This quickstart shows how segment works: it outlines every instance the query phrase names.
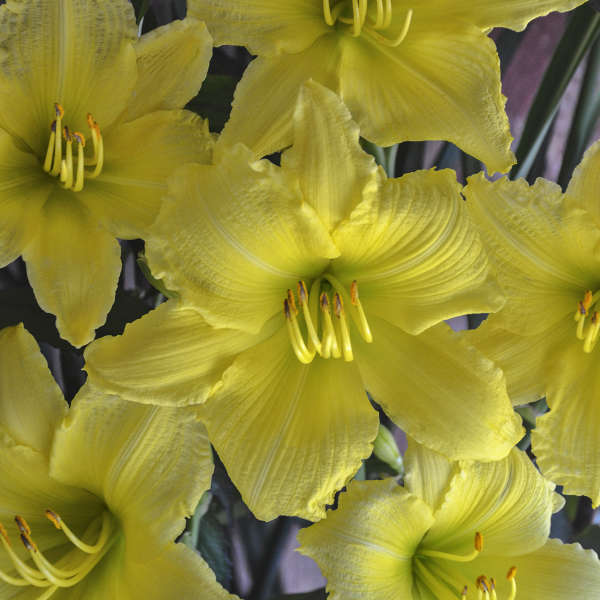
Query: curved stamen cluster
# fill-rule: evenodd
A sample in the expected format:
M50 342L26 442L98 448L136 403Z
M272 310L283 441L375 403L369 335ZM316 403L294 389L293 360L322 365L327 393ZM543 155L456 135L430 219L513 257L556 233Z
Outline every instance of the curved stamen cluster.
M577 324L576 333L577 338L583 341L583 348L584 352L589 353L593 350L598 340L600 332L600 316L599 312L596 308L596 304L600 296L600 291L594 294L589 289L584 295L583 300L578 303L574 318Z
M376 0L376 13L374 17L368 14L368 0L348 0L334 1L333 8L330 0L323 0L323 13L326 24L332 27L337 22L351 26L352 36L357 37L364 33L376 41L388 46L396 47L402 43L409 31L413 13L412 9L408 10L402 27L398 35L394 38L387 38L378 32L388 29L392 22L392 0ZM351 12L352 17L348 16Z
M484 575L480 575L476 581L476 588L478 592L477 600L499 600L496 591L496 586L494 578L488 578ZM517 569L513 566L509 570L506 577L510 581L511 587L511 593L507 600L515 600L517 591L516 582L516 573ZM467 600L468 596L468 586L464 586L461 596L462 600Z
M284 305L284 313L291 343L297 357L302 363L309 364L317 353L324 358L338 358L343 355L345 361L353 361L353 352L348 323L346 317L345 304L350 307L350 314L363 339L370 344L373 338L358 293L357 281L352 282L349 298L340 282L329 274L314 281L309 295L306 285L303 281L299 281L297 287L298 304L304 318L308 340L306 343L298 321L299 311L292 291L288 289ZM321 285L326 282L334 289L331 298L327 291L321 291Z
M82 133L70 130L68 126L63 126L64 110L60 104L55 103L56 120L51 123L51 131L46 155L43 167L44 171L55 177L59 177L62 186L75 192L81 191L84 186L84 178L96 178L102 171L104 160L104 154L103 141L99 126L90 114L87 115L87 121L93 144L93 157L85 158L86 138ZM76 164L73 154L73 146L75 142L77 149L77 157ZM85 170L85 165L93 166L94 170ZM63 141L65 146L63 153Z
M109 512L105 511L101 517L102 521L97 541L90 545L81 540L64 522L56 512L47 509L46 516L58 529L62 530L66 537L78 549L69 553L60 568L51 563L33 540L31 529L23 517L16 516L15 521L19 530L21 541L31 557L32 564L23 561L12 548L6 529L0 523L0 540L19 576L15 577L0 570L0 580L14 586L32 586L44 590L35 600L47 600L60 588L69 588L79 583L102 559L116 538L116 531L113 520ZM98 520L94 520L87 530L91 531L98 528Z

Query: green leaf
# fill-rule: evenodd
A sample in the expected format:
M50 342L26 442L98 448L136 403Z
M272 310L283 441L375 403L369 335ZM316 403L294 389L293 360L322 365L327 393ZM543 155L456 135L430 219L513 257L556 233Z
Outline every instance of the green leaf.
M571 78L587 51L596 40L600 31L600 15L586 4L573 11L565 32L556 49L542 81L528 115L524 130L516 152L517 163L510 172L510 178L524 177L528 174L540 149L558 108L562 96Z

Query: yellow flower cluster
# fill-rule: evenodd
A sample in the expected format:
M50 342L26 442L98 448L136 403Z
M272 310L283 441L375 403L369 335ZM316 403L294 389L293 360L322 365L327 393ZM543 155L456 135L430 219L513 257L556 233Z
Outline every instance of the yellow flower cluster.
M564 195L552 182L488 181L481 172L460 187L452 170L427 170L392 178L361 147L360 136L382 147L409 140L448 140L482 161L491 172L506 172L514 162L495 46L487 34L492 27L524 28L534 17L579 6L582 0L191 0L186 18L140 36L128 0L8 0L0 6L0 266L22 256L39 306L56 316L60 336L85 350L87 380L69 408L47 369L32 337L20 326L0 331L0 600L109 600L229 598L203 559L175 540L210 482L213 444L248 507L263 521L289 514L318 522L300 534L301 550L321 564L332 600L532 599L600 598L600 562L593 552L549 538L551 515L563 506L555 483L600 505L600 382L593 352L600 333L600 144L590 148ZM112 304L122 264L118 239L145 239L148 269L171 298L126 328L124 335L93 340ZM209 133L208 123L182 107L197 94L207 71L213 45L243 44L255 55L236 89L231 116L220 136ZM405 481L350 482L336 511L325 510L372 452L380 421L370 399L410 436ZM545 396L551 411L539 419L532 443L541 474L516 446L524 431L513 407ZM493 313L478 331L458 335L443 322L453 316ZM263 158L281 151L280 164Z

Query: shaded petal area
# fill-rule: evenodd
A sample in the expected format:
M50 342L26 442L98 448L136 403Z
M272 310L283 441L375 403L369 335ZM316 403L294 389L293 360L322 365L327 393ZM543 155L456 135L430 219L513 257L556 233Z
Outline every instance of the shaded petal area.
M421 500L396 484L394 480L387 479L382 481L352 481L348 487L348 491L340 496L338 509L327 514L327 519L300 531L298 538L301 544L299 551L317 561L327 581L327 590L332 600L392 600L413 598L413 556L421 539L433 522L432 510Z
M293 353L285 327L274 336L240 355L224 374L222 387L201 409L211 440L245 502L259 519L270 520L281 514L296 515L315 521L325 516L324 504L332 504L334 495L360 467L361 460L370 455L378 429L378 416L368 402L360 376L354 363L317 358L309 365L302 365Z
M575 340L565 345L562 352L557 352L548 364L547 400L551 410L536 420L536 427L532 434L533 450L543 474L563 486L566 494L585 495L591 498L594 506L600 505L600 441L597 434L600 429L600 407L598 401L600 394L600 377L597 360L597 351L590 354L584 353L580 342Z
M192 308L179 306L176 301L169 301L126 327L123 336L101 338L90 344L85 353L87 371L90 382L105 390L135 402L179 406L200 403L219 385L222 374L238 353L253 345L262 338L234 329L216 329L206 324L205 320Z
M212 39L204 24L190 18L177 20L144 34L135 45L138 75L135 87L124 116L125 120L130 121L147 113L160 110L181 108L197 94L206 76L212 53Z
M118 242L105 230L99 227L87 210L73 198L72 191L55 191L43 207L43 225L36 236L24 250L23 255L27 265L27 274L41 308L56 315L60 335L77 347L83 346L94 338L94 330L105 322L106 316L114 301L115 291L121 267L120 248Z
M58 386L52 376L34 338L24 329L23 324L15 327L10 327L0 330L0 422L15 441L48 456L55 429L67 411L67 404Z
M317 37L331 30L324 21L322 4L313 0L287 0L283 3L279 0L230 0L225 4L219 0L189 0L188 5L188 14L206 22L217 46L226 44L247 46L252 54L261 55L278 54L282 52L297 53L311 45Z
M565 211L561 190L557 185L540 178L530 187L525 180L510 181L504 178L491 184L480 174L469 178L465 192L468 206L490 253L490 257L497 265L498 279L507 296L507 305L493 317L495 325L521 335L539 334L567 316L571 317L592 282L598 281L600 262L593 252L600 242L600 230L588 213L580 209Z
M375 314L411 333L417 334L445 319L473 312L497 311L502 305L503 297L489 273L488 260L475 226L466 212L454 171L446 170L437 172L432 170L410 173L400 178L386 181L380 195L373 194L364 200L333 233L333 238L342 255L332 263L333 271L347 285L357 279L361 298L368 316Z
M311 80L301 87L294 115L294 144L282 157L282 167L296 171L305 200L314 207L329 232L338 225L362 199L365 193L376 194L380 178L373 157L363 151L359 143L359 129L339 97L330 90Z
M506 556L513 556L533 551L542 546L548 537L553 506L554 484L541 476L524 451L513 449L505 460L488 462L460 462L460 470L452 479L448 490L440 507L435 513L435 521L423 542L423 547L460 554L468 554L473 548L474 532L480 532L483 537L483 556L488 553Z
M79 195L94 217L98 220L117 237L124 238L148 237L149 227L158 215L162 199L167 192L167 180L181 165L189 162L208 163L212 160L213 139L208 130L208 123L190 112L181 110L155 112L114 128L105 134L105 162L101 175L95 180L87 179L85 188Z
M283 314L283 302L288 288L295 289L299 279L309 278L322 272L330 257L336 256L338 252L312 207L302 202L296 180L268 161L251 162L250 151L238 145L215 166L189 165L179 170L171 182L167 199L154 228L154 236L148 245L147 254L154 276L165 281L167 288L178 292L183 302L194 306L210 324L219 327L237 328L256 334L274 314Z
M499 60L494 43L479 29L466 23L449 26L435 14L435 18L414 19L407 36L398 47L390 47L363 36L356 38L345 36L339 42L342 54L340 66L341 95L360 127L361 135L382 147L406 140L447 140L484 162L490 171L506 172L516 159L510 150L512 138L504 108L505 100L500 87Z
M13 138L0 128L0 267L7 265L19 256L29 241L35 237L40 224L41 208L53 189L54 183L43 171L39 162L35 156L18 148Z
M0 47L1 51L0 66L0 95L1 99L0 122L4 129L22 138L39 155L43 156L47 146L50 124L54 118L54 102L60 102L65 110L65 117L71 130L87 131L86 116L89 111L103 128L109 126L124 109L136 81L136 60L133 42L138 38L132 5L126 0L117 0L90 4L89 0L10 0L0 9L0 25L4 33Z
M140 560L150 557L146 544L148 537L163 545L169 545L185 527L184 517L192 514L203 492L209 488L213 468L211 452L204 427L196 418L195 409L148 406L126 401L86 385L74 400L68 416L56 433L50 464L50 474L59 481L92 491L104 500L111 512L119 519L133 556Z
M283 54L268 58L260 56L251 62L236 88L230 118L220 136L217 149L227 148L240 141L252 150L255 157L260 158L291 145L293 141L293 116L299 91L303 82L312 79L338 93L340 85L338 76L340 56L338 38L334 33L320 37L311 47L297 54Z
M367 344L357 338L355 356L367 389L377 403L381 404L395 423L418 441L453 459L469 458L487 461L503 458L522 436L523 431L509 401L502 372L443 323L432 328L417 336L413 336L379 318L372 318L370 322L374 340L372 344Z

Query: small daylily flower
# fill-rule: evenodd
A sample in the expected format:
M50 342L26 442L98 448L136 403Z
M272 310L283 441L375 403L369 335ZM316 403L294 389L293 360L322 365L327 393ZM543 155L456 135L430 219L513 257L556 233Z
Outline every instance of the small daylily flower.
M137 405L84 386L69 409L32 337L20 326L0 331L0 446L0 598L26 600L103 600L176 599L188 600L233 598L216 582L214 574L197 553L174 541L205 490L210 486L212 459L205 428L197 421L193 409L175 409Z
M538 419L532 435L533 450L542 471L570 494L589 496L595 506L600 504L600 413L598 409L600 396L600 349L597 345L600 327L600 213L598 201L600 162L600 144L589 149L563 196L558 185L539 179L530 187L524 180L488 182L481 176L472 176L466 189L467 205L479 225L497 266L497 276L507 295L507 305L466 338L477 345L505 371L509 393L515 405L528 403L546 395L550 412Z
M22 255L27 265L28 276L41 308L56 315L60 335L78 347L94 338L94 329L103 324L113 301L121 266L119 244L115 238L142 238L157 214L168 177L177 166L189 161L210 161L212 142L206 126L194 114L179 109L197 92L205 76L212 49L211 39L203 24L190 19L173 23L138 38L132 5L126 0L97 1L87 0L9 0L0 7L0 165L0 268Z
M302 90L295 116L295 146L283 156L282 168L267 161L251 162L251 152L239 144L216 165L188 165L173 178L170 192L146 251L154 275L179 294L180 302L170 301L128 327L123 337L98 340L88 349L86 369L91 380L134 401L173 404L202 403L210 438L249 507L265 521L283 513L315 519L324 516L324 506L371 452L379 421L365 394L365 387L399 425L421 440L454 457L502 458L521 436L521 427L505 394L503 378L474 349L458 342L443 320L456 315L501 307L503 299L488 275L486 255L466 213L453 172L424 171L389 180L360 147L358 129L336 94L313 82Z
M299 532L300 552L315 559L326 578L330 600L532 600L596 599L600 588L600 561L592 550L583 550L579 544L563 544L560 540L548 539L551 515L563 505L563 499L554 492L554 485L542 477L524 453L514 448L504 460L488 463L464 461L454 463L411 441L406 455L407 475L403 487L394 480L372 481L353 481L339 499L339 507L320 522Z
M490 171L506 172L514 162L509 125L504 109L505 99L501 93L499 62L494 43L486 34L493 27L508 27L521 31L531 19L555 10L567 11L581 4L582 0L314 0L188 0L188 12L206 22L216 45L233 44L245 46L258 57L250 64L236 90L231 117L223 132L219 145L227 146L241 140L260 157L292 144L291 118L300 85L310 77L337 92L348 106L364 137L382 147L406 140L448 140L484 162Z

